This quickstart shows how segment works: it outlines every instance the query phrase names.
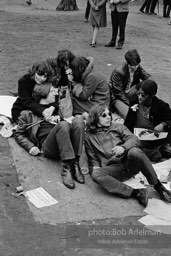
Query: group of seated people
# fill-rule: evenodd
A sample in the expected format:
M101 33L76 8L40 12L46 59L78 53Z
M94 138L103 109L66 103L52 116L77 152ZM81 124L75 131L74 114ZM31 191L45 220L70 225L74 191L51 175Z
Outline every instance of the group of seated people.
M108 82L103 74L98 71L94 68L94 59L91 57L88 58L75 56L72 52L65 50L59 51L57 57L45 59L33 65L31 69L18 82L18 96L12 108L12 120L17 123L17 128L15 132L15 138L18 144L27 150L31 155L35 156L41 153L48 158L62 160L63 167L61 174L63 184L72 190L75 186L75 181L82 184L85 183L85 178L81 171L79 161L82 151L84 142L85 149L88 159L89 169L92 179L110 193L127 198L132 197L138 200L143 206L147 206L148 200L148 195L147 190L134 189L122 182L128 179L140 171L144 174L148 181L158 193L161 199L167 202L171 202L171 192L166 189L158 179L153 167L151 161L158 162L162 157L171 158L170 138L171 124L171 110L168 103L156 97L157 89L157 84L152 78L140 65L141 59L136 49L131 49L125 55L125 60L121 68L114 69ZM145 128L159 133L163 131L169 132L167 138L152 145L148 142L144 145L132 132L135 127ZM72 122L68 122L61 113L60 106L61 93L64 86L69 89L72 101L73 109L73 117ZM111 114L117 112L124 118L124 124L113 122Z

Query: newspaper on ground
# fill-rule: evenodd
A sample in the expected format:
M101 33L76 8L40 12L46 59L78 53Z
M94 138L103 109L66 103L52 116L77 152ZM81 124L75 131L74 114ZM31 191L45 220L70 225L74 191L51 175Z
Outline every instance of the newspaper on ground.
M37 208L41 208L46 206L50 206L55 204L59 202L55 199L49 194L41 187L25 192L24 194L27 199L34 204Z

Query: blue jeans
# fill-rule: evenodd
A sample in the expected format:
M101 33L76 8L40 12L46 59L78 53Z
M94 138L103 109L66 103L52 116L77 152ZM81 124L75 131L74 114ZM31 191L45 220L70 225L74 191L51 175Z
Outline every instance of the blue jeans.
M133 190L133 188L123 183L122 182L132 177L140 171L141 171L151 185L153 185L157 184L157 176L152 165L148 158L142 150L138 148L134 147L129 150L127 154L124 162L119 164L114 164L93 170L91 176L93 180L94 181L100 185L110 193L112 193L120 196L125 198L129 198L130 197Z
M81 156L85 132L85 124L82 118L76 117L72 120L72 124L70 124L66 121L63 121L56 125L51 131L44 142L42 146L42 148L45 157L49 158L65 160L70 160Z

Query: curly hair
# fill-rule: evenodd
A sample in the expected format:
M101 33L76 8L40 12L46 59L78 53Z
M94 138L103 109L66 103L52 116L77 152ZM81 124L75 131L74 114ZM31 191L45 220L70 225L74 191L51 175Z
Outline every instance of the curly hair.
M44 83L40 85L36 84L34 88L33 93L32 95L35 100L35 101L39 103L41 99L45 98L44 99L48 96L48 95L51 89L52 85L51 83Z
M75 58L75 56L71 51L67 50L60 50L59 52L58 50L57 62L57 66L61 68L63 68L69 64L69 67L71 63Z
M140 64L141 60L140 56L136 49L131 49L127 51L125 55L125 58L127 62L130 66L138 66L136 65Z
M52 68L50 66L46 61L47 60L43 60L34 64L33 65L28 71L28 74L32 77L33 77L35 76L35 72L36 73L41 76L45 75L46 77L47 75L47 80L49 80L49 79L53 74Z
M89 113L86 123L87 131L92 132L90 133L95 133L97 128L98 128L99 117L100 117L102 113L106 110L106 107L108 110L108 106L103 103L99 103L92 107Z
M81 82L82 80L82 76L85 70L90 62L87 58L83 57L77 57L72 61L71 66L71 67L73 74L74 80L77 82Z

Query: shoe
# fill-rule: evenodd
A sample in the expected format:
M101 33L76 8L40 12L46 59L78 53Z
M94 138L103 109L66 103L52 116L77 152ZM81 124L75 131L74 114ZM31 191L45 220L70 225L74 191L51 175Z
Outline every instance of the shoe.
M91 42L93 43L88 44L94 48L96 47L96 41L95 43Z
M85 18L84 22L87 22L85 23L89 22L89 20Z
M84 184L85 183L85 179L83 174L82 173L80 168L79 163L75 162L73 162L72 167L72 173L74 180L81 184Z
M138 10L143 13L144 13L144 11L140 9Z
M72 167L71 165L67 163L63 163L63 169L61 174L63 183L66 187L70 189L74 189L75 187L75 183L72 176Z
M148 193L146 189L141 189L143 190L139 190L139 192L136 197L139 203L140 204L144 206L145 208L148 204Z
M165 143L167 144L162 145L159 150L160 150L160 152L163 158L171 158L171 147L169 143Z
M27 4L30 5L33 3L30 1L26 1Z
M158 193L161 199L166 202L171 203L171 191L167 190L163 185L161 182L160 184L156 189L154 185L154 187Z
M116 49L122 49L123 47L123 45L119 45L119 43L116 47Z
M152 14L148 12L150 11L145 11L145 14L151 15Z
M109 43L104 46L106 47L115 47L115 42L111 41Z
M149 12L153 15L157 15L157 13L153 12Z

